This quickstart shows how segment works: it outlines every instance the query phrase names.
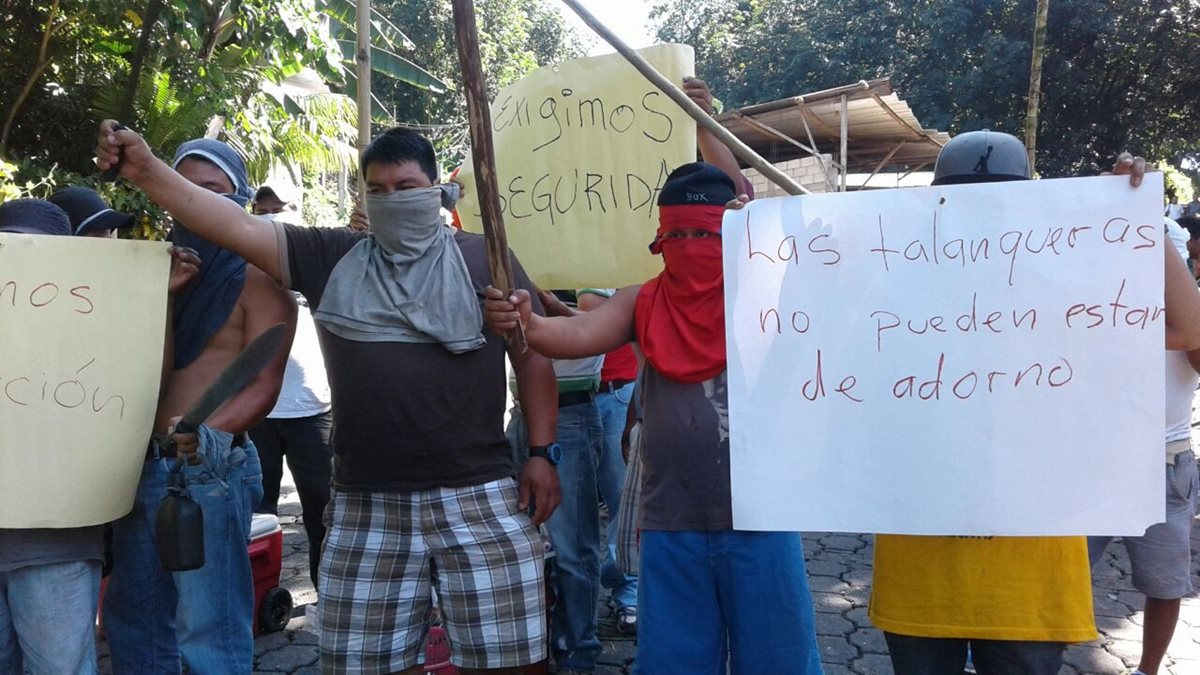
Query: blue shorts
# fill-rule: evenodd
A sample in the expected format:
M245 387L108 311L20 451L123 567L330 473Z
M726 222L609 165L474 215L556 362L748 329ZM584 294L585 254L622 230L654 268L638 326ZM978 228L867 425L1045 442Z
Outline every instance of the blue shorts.
M813 609L799 533L733 531L669 531L643 530L641 540L641 569L639 579L639 637L635 672L644 675L724 675L727 671L733 675L812 675L822 673L816 638Z

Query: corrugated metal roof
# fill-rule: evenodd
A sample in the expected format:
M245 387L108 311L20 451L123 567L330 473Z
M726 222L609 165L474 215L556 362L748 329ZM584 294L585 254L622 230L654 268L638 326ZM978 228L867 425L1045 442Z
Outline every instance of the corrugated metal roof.
M881 168L898 167L916 168L933 162L942 146L950 139L948 133L923 127L907 103L893 92L889 77L743 107L720 114L716 119L750 147L773 163L810 155L810 148L837 157L840 149L842 96L846 96L847 122L847 150L849 170L873 172Z

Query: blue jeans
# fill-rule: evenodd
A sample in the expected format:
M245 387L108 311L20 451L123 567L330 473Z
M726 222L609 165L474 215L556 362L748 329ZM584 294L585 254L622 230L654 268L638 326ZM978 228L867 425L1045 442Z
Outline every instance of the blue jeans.
M252 511L262 498L262 472L254 444L230 449L231 435L201 427L201 465L183 467L191 497L201 505L204 515L205 565L196 571L170 573L161 566L154 544L156 511L166 492L167 476L175 460L153 459L144 464L133 512L114 523L114 565L105 598L105 625L115 673L178 675L185 665L193 675L229 675L252 672L254 589L247 549Z
M896 675L962 675L967 658L969 645L973 665L978 675L1004 675L1015 673L1026 675L1056 675L1062 667L1066 644L1061 642L985 640L946 638L928 638L885 633L890 656Z
M93 675L98 671L95 647L95 619L102 564L97 560L90 560L28 566L7 572L0 572L0 675L22 675L26 669L34 675Z
M733 675L814 675L822 673L815 632L814 612L806 574L800 533L734 531L642 531L639 601L639 635L635 673L643 675L724 675L727 671Z
M330 411L313 416L300 418L266 418L250 431L262 464L264 495L254 512L276 515L285 456L301 503L303 521L309 544L309 562L310 578L316 588L321 552L326 531L323 522L323 514L330 497L332 447L331 443L332 417Z
M615 565L618 515L625 482L626 466L622 453L621 439L626 424L628 408L633 394L634 384L630 383L610 393L606 392L597 395L595 403L601 417L604 432L603 445L597 468L597 480L601 498L608 507L609 515L607 546L603 552L601 571L602 586L610 589L614 604L618 607L637 607L637 576L623 574Z
M599 512L596 467L602 448L603 428L597 408L592 402L558 408L557 441L562 446L562 459L558 467L562 501L548 522L547 527L555 555L557 601L551 617L551 646L559 669L593 670L602 647L597 635L597 610L600 582Z

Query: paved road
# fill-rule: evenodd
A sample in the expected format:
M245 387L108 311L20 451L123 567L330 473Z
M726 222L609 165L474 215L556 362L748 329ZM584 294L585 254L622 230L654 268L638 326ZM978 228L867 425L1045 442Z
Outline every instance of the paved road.
M868 624L866 613L871 575L872 544L870 535L814 533L804 536L811 585L816 608L818 638L827 675L888 675L892 673L882 635ZM1121 545L1114 544L1094 573L1094 600L1101 640L1070 648L1062 675L1113 675L1135 666L1140 653L1142 597L1130 585L1128 560ZM285 631L259 637L256 642L255 672L316 675L318 654L314 635L304 630L304 608L317 599L307 574L307 543L300 518L300 505L287 474L279 511L284 534L283 586L290 590L298 607ZM1164 670L1171 675L1200 675L1200 598L1185 598L1180 621ZM608 609L601 605L601 634L605 648L596 672L601 675L624 674L634 655L635 643L618 635ZM1200 524L1193 528L1193 577L1200 588ZM111 674L105 643L100 643L101 674Z

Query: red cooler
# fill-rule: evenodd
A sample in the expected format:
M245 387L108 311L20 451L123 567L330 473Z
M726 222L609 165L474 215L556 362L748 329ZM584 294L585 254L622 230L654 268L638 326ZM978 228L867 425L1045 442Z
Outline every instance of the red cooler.
M275 515L257 513L253 515L248 549L254 583L255 609L254 634L282 630L291 618L293 603L290 593L279 585L282 563L282 530Z

